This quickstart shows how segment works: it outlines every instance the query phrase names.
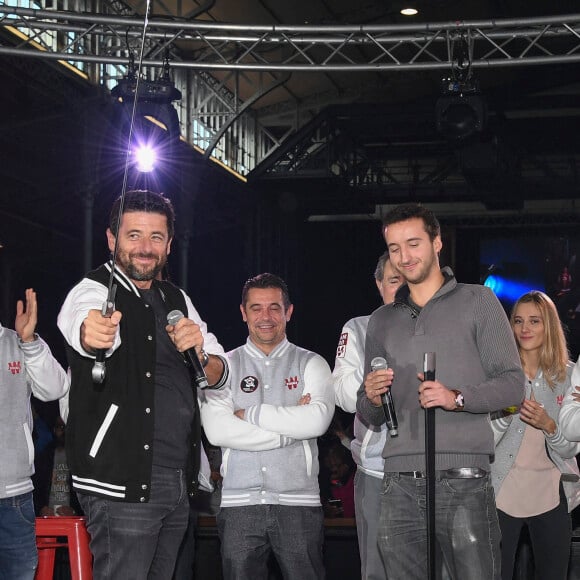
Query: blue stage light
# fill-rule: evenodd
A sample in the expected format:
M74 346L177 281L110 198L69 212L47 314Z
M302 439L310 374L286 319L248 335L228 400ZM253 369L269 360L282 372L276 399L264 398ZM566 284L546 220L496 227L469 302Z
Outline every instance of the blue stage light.
M517 300L522 295L532 290L543 290L543 288L539 288L537 283L530 282L509 280L501 276L491 274L487 277L483 285L490 288L499 299L507 300L513 302Z

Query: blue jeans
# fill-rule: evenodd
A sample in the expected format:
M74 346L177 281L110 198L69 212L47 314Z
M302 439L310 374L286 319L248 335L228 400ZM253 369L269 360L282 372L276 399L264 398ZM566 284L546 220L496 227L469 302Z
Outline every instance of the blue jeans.
M478 479L451 479L437 477L435 487L435 520L436 536L450 577L454 580L500 580L500 533L494 495L489 475ZM379 545L387 571L387 578L411 580L424 580L428 575L427 534L426 525L426 480L387 472L384 476L379 529Z
M32 491L18 496L0 499L0 580L33 580L38 561L35 532L35 517Z
M283 506L279 505L255 505L251 506L222 508L216 517L221 544L223 575L225 580L268 580L267 562L270 552L274 553L285 580L323 580L325 576L322 550L324 535L322 507Z
M172 576L178 551L188 523L189 507L184 470L153 466L152 471L150 499L148 503L134 503L113 501L99 497L82 494L77 494L87 520L87 528L91 537L90 546L93 557L93 580L168 580Z

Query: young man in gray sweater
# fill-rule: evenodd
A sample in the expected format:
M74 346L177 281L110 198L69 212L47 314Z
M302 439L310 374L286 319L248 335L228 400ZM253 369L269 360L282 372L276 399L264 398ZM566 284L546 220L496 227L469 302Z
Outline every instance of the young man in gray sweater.
M435 507L436 535L448 570L454 580L491 580L500 578L499 529L489 469L494 443L489 418L490 412L522 403L524 379L512 331L500 303L488 288L477 285L459 284L449 268L440 269L438 256L442 246L439 224L433 213L420 205L410 204L396 207L384 219L384 233L393 266L407 282L398 291L393 304L383 306L372 315L368 327L365 352L365 381L358 393L357 410L372 424L383 424L384 417L380 396L391 387L398 418L398 437L390 439L384 450L385 470L378 538L388 577L422 580L427 577L427 555L424 409L435 408ZM436 380L423 380L422 361L425 352L436 352ZM371 372L371 359L383 356L388 362L388 369Z

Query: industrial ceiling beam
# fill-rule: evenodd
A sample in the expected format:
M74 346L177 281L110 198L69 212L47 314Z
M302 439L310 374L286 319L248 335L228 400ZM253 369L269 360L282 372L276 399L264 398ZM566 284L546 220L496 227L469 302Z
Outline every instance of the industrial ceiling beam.
M580 61L580 13L553 17L399 25L267 26L224 24L180 18L166 19L149 19L147 29L148 52L155 55L166 49L173 56L172 67L202 70L301 71L358 71L447 70L453 65L453 45L461 39L468 39L472 56L472 68L505 67L575 63ZM38 10L0 5L0 26L18 30L25 37L19 45L1 44L0 54L91 63L126 64L129 54L142 35L143 19L112 14L79 13L54 10ZM51 43L58 33L69 33L66 51ZM144 58L143 65L156 67L163 65L163 58Z

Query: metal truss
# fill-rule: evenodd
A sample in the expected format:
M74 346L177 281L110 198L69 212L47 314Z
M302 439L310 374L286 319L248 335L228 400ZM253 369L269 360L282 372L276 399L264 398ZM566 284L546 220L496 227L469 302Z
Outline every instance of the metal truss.
M447 69L454 64L454 44L460 40L468 41L472 68L572 63L580 61L580 13L562 16L488 21L466 21L412 25L332 26L270 26L221 24L187 18L149 19L146 31L147 50L144 65L153 67L162 66L165 50L177 57L172 63L172 67L205 70L302 71L377 71L423 69ZM0 24L23 31L27 38L18 46L1 46L0 53L92 63L126 64L129 49L139 43L143 34L144 22L142 18L106 13L58 11L10 6L4 0L0 5ZM45 36L56 38L58 34L65 35L69 41L64 47L48 43ZM38 54L39 44L44 54Z
M177 106L183 135L189 141L244 176L259 166L258 173L291 174L318 163L328 168L335 162L335 174L344 175L343 162L348 164L348 182L355 186L389 185L396 182L409 168L390 167L367 161L355 152L356 159L329 158L325 148L337 135L322 131L319 140L300 132L305 139L301 152L294 151L284 160L284 154L276 161L281 138L272 135L248 105L264 91L262 73L270 72L273 88L284 81L284 75L292 71L331 72L335 71L376 72L419 70L451 70L456 64L459 45L467 46L470 68L507 67L531 65L572 64L580 61L580 14L540 18L410 25L338 26L264 26L221 24L194 19L204 11L203 6L184 17L150 18L147 23L121 0L17 0L0 0L0 55L49 60L67 64L83 74L92 83L111 88L126 74L131 60L143 49L143 77L152 79L169 59L175 84L184 96ZM219 71L230 75L243 74L255 87L255 95L244 102L212 74ZM432 167L427 179L453 172L448 168ZM267 158L271 171L260 164ZM285 137L296 127L288 126Z

